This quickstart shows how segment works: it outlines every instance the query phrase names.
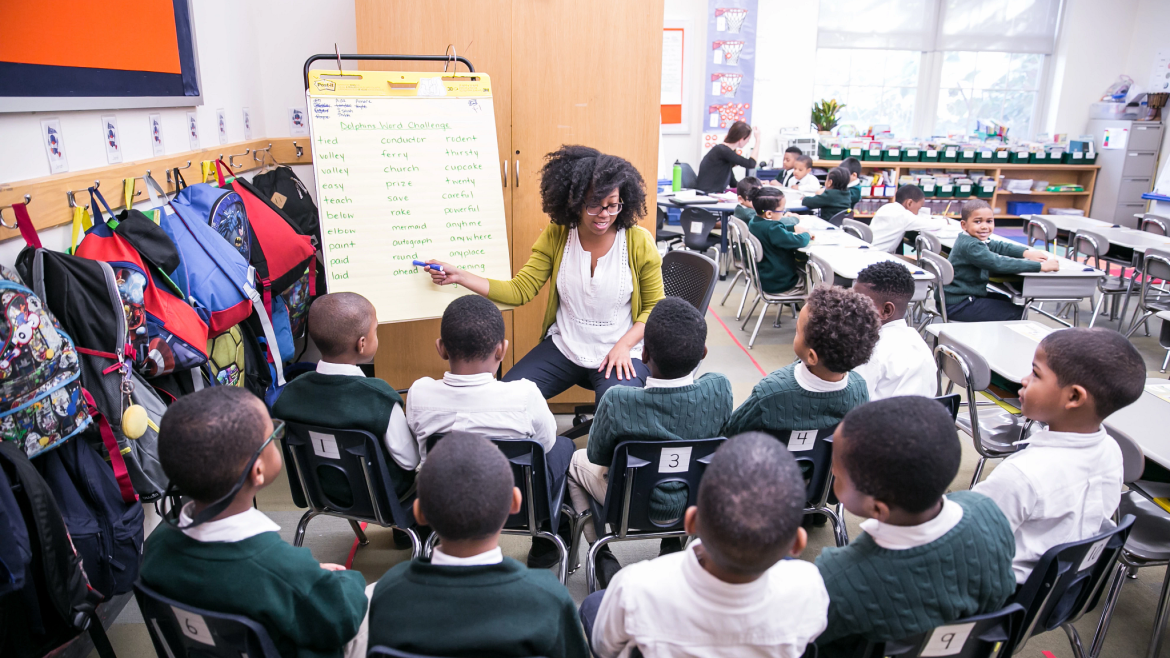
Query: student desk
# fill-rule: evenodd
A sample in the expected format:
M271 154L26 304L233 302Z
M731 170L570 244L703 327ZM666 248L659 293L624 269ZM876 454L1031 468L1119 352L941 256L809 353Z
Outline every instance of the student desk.
M867 244L859 240L862 246L850 245L844 242L837 244L818 244L819 237L800 251L818 256L824 260L833 270L837 284L848 287L862 269L880 261L892 261L905 266L911 273L915 281L915 292L912 301L921 301L928 297L929 285L934 279L933 275L905 260L887 252L869 248Z

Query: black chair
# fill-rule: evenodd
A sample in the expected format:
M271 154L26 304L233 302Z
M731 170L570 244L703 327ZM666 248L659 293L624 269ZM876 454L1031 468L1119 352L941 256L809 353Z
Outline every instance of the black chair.
M712 233L716 223L720 221L720 215L700 208L688 207L681 212L680 223L683 230L683 243L686 248L700 253L704 253L720 244L720 236Z
M428 656L406 652L383 646L374 646L368 648L367 654L367 658L438 658L433 656ZM540 657L532 657L535 658L542 658Z
M958 393L935 397L934 399L944 405L952 417L952 421L957 419L958 412L962 404L961 397Z
M1025 612L1024 608L1018 604L1012 603L998 611L961 619L923 633L896 641L880 642L870 642L860 646L855 658L916 658L920 656L954 656L960 658L989 658L994 655L1008 656L999 649L1020 630Z
M163 596L139 581L134 584L134 592L158 658L239 658L244 655L253 658L282 658L266 630L261 624L242 616L200 609Z
M1072 624L1082 616L1096 607L1109 575L1114 568L1136 518L1127 514L1115 528L1084 540L1058 545L1045 552L1026 581L1019 587L1013 601L1024 607L1025 615L1021 630L1005 645L1005 656L1019 652L1030 637L1061 627L1065 631L1075 656L1081 658L1086 655L1078 633Z
M848 218L853 219L853 210L843 210L826 219L828 222L837 227L842 227L844 219Z
M718 266L715 261L701 254L687 251L670 251L662 259L662 275L665 295L683 299L705 314L714 291L718 276Z
M319 515L333 516L348 519L362 546L369 543L359 523L363 522L400 529L409 536L412 547L412 559L422 555L422 545L415 530L416 524L409 501L400 501L396 495L389 467L390 460L380 439L367 432L318 427L286 421L287 432L283 442L284 455L293 499L297 507L309 507L298 524L293 545L302 546L305 530L310 520ZM347 485L351 500L343 500L322 488L323 477L331 483Z
M831 427L806 430L765 430L786 445L802 471L806 484L806 501L804 515L816 514L826 517L832 526L836 545L840 547L849 543L848 531L844 521L843 506L839 501L830 502L833 486L833 478L831 469L833 434L837 425Z
M607 544L617 541L686 536L683 516L663 522L650 517L650 498L660 484L683 483L687 490L687 507L696 504L700 479L713 454L726 439L718 438L682 441L623 441L616 448L609 472L606 498L603 504L591 499L591 509L582 513L578 522L579 527L591 517L598 538L589 550L586 562L586 578L590 594L597 590L596 561L597 553ZM570 553L570 562L575 561L577 539L574 535L573 549ZM607 525L613 529L607 532Z
M681 167L681 187L684 189L697 189L697 175L694 169L688 163L679 163Z
M683 233L672 230L668 230L664 228L668 217L667 211L661 206L657 206L656 228L655 235L656 243L665 243L669 252L675 245L683 240Z

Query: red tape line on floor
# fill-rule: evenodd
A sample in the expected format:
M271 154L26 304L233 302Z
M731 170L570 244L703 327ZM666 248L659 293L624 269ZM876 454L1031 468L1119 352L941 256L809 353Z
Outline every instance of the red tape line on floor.
M355 540L344 565L347 570L352 569L352 564L359 546L360 540L355 537ZM363 531L367 528L368 524L363 521L360 525Z
M708 306L708 310L724 329L734 342L749 359L763 377L768 374L741 343L723 321L718 314L713 311Z

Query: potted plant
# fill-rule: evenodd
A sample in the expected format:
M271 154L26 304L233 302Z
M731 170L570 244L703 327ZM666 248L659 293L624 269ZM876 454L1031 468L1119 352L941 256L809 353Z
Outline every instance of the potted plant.
M839 114L846 105L837 103L834 99L822 100L813 104L811 115L811 122L821 134L826 134L838 125Z

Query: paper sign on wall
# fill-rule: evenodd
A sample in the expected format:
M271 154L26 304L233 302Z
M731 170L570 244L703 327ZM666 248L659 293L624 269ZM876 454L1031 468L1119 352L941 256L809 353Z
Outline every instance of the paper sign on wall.
M51 173L60 173L68 171L68 163L63 143L59 119L47 119L41 121L42 136L45 146Z
M163 140L161 124L161 114L150 114L148 120L149 127L151 135L151 140L153 155L160 156L165 154L165 150Z
M115 115L101 116L101 120L103 131L103 137L108 163L113 164L122 162L122 152L117 120Z
M1128 128L1105 128L1101 148L1107 150L1111 149L1122 150L1126 148L1128 139Z
M249 108L243 108L242 113L243 118L244 134L245 140L252 140L252 135L250 121L250 112Z
M304 136L309 134L309 129L305 110L300 108L289 108L289 119L290 135L295 136Z
M225 110L221 108L217 110L217 125L220 145L228 143L228 141Z
M188 111L186 114L186 129L188 134L190 147L191 150L200 150L200 141L198 131L198 126L197 115L195 111Z

